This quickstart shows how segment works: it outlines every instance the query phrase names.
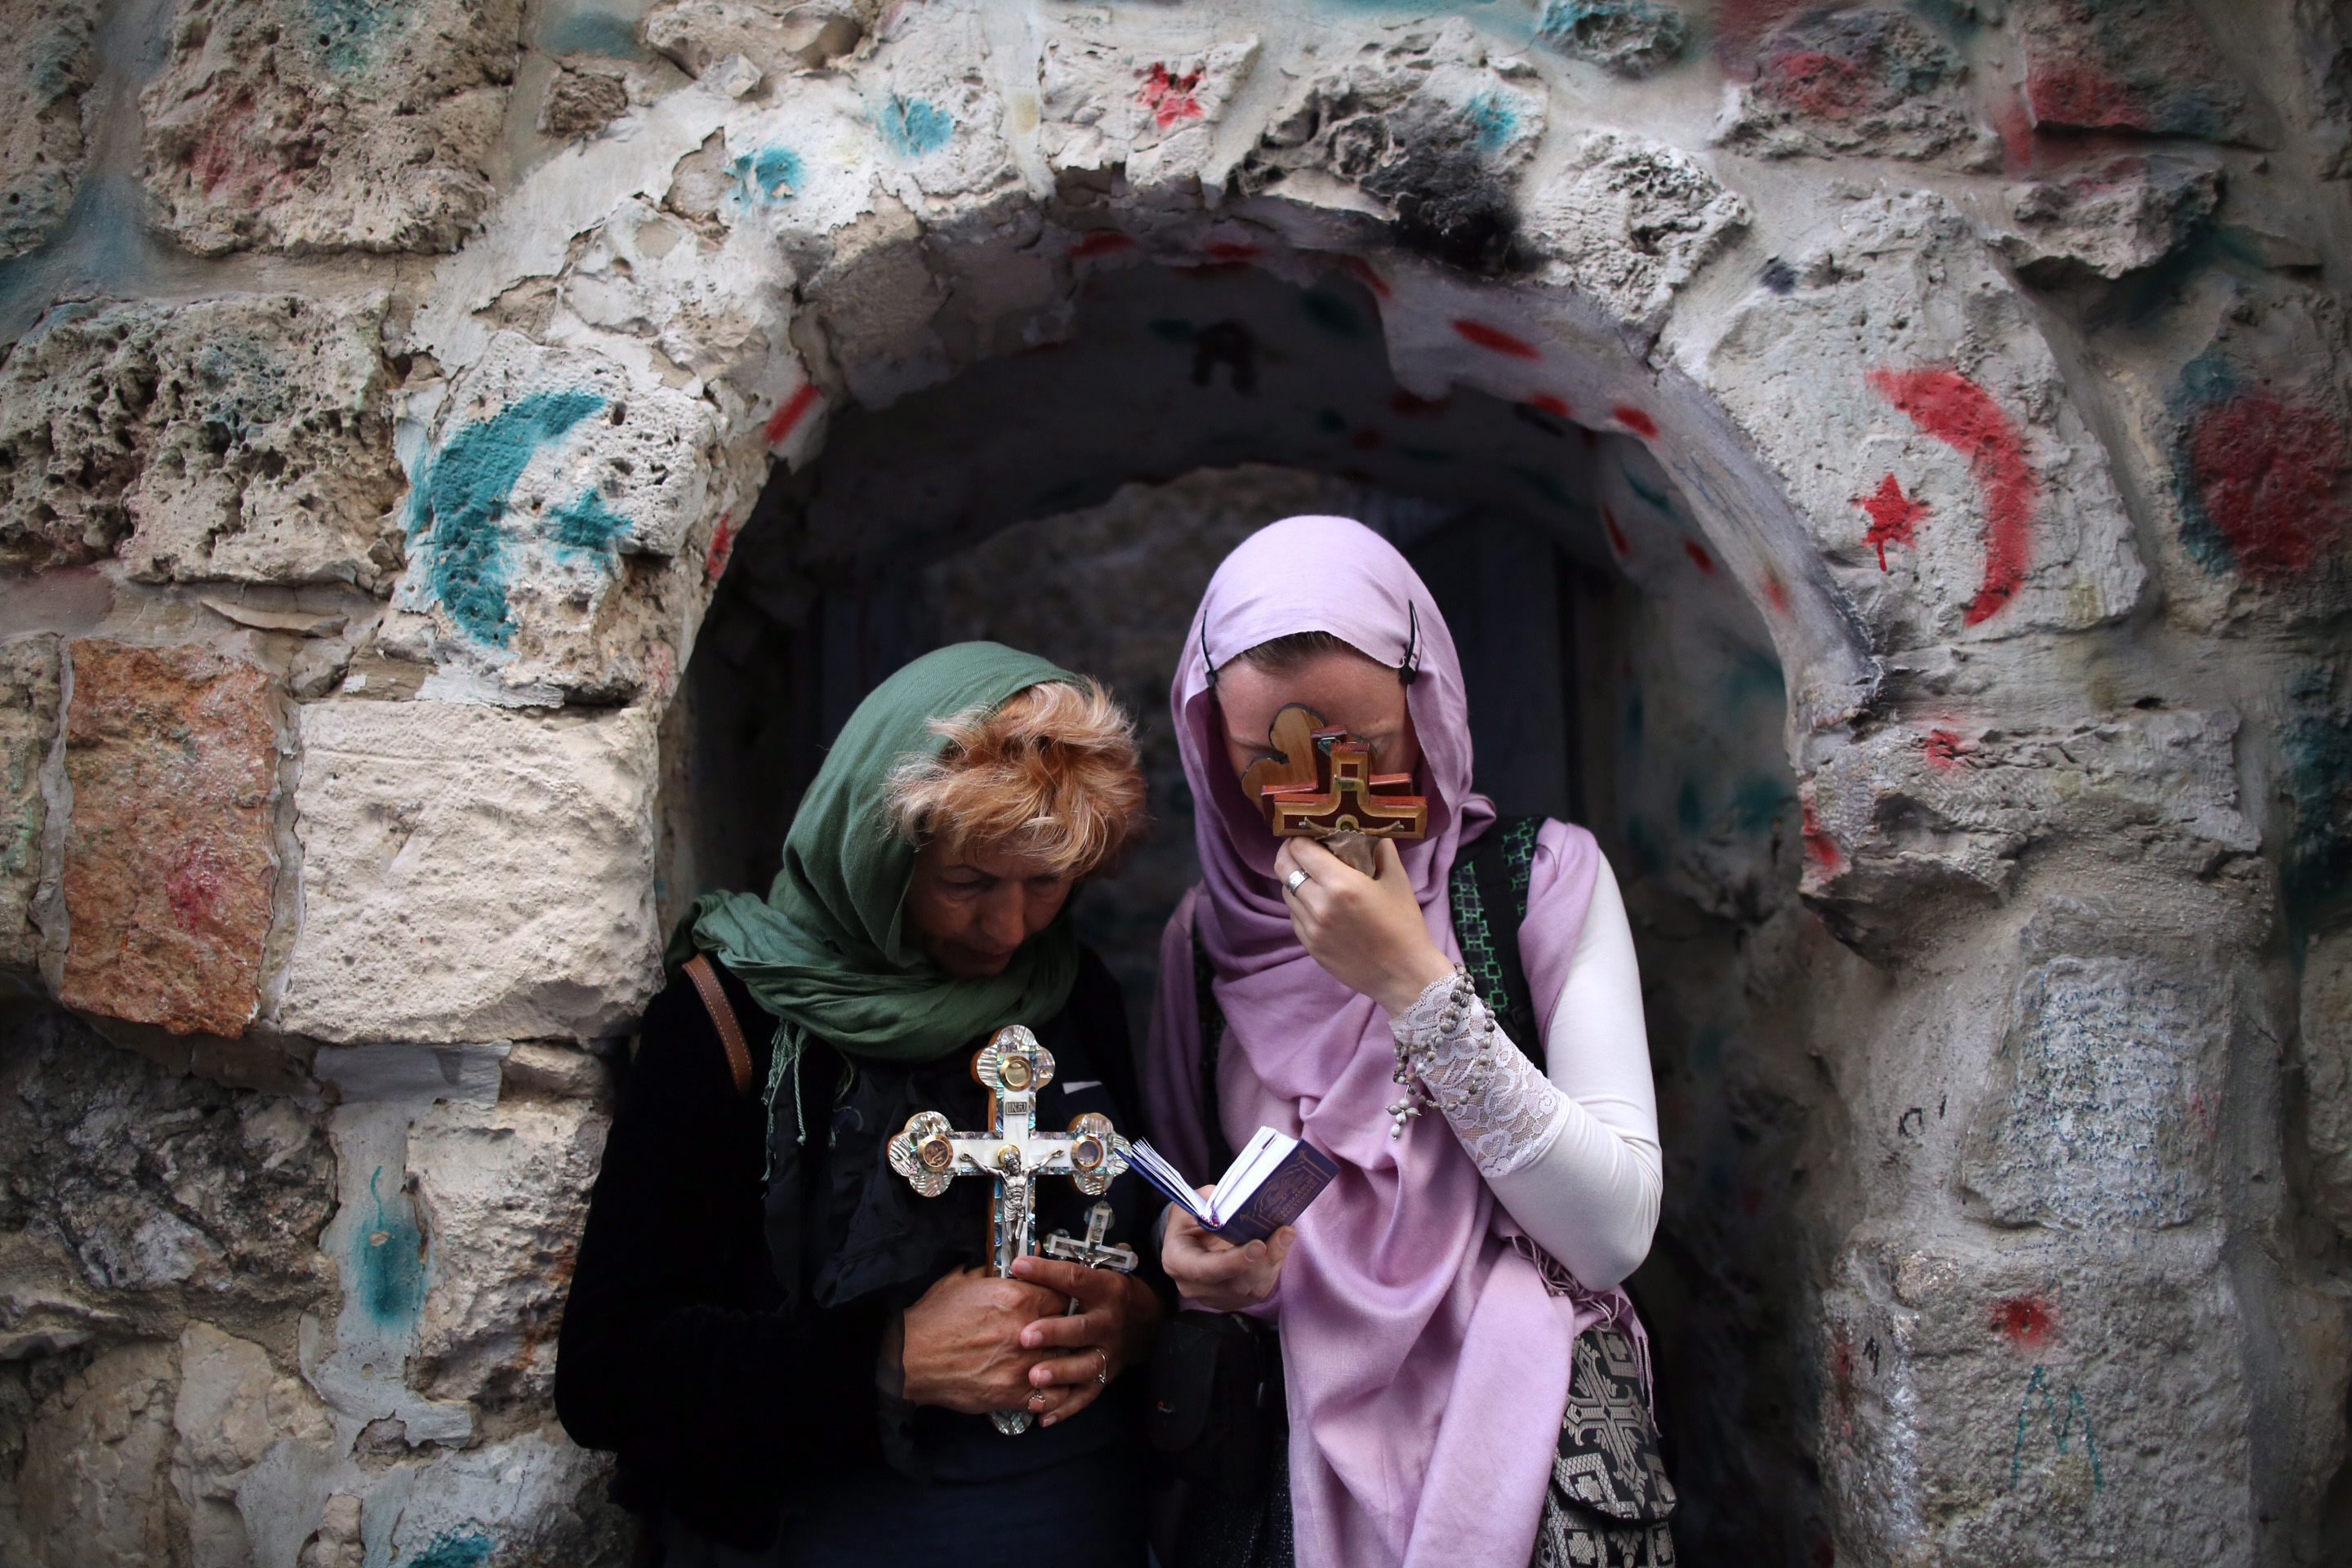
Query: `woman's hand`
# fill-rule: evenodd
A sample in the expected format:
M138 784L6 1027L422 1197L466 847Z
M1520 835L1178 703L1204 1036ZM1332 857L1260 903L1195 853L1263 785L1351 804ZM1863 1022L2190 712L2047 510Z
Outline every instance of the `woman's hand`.
M1276 874L1297 936L1314 961L1340 983L1375 1001L1395 1017L1406 1013L1428 985L1449 975L1453 967L1430 936L1409 877L1391 840L1372 839L1378 877L1366 878L1310 838L1284 838L1276 858ZM1294 892L1287 887L1295 870L1307 877Z
M1020 1331L1023 1349L1042 1353L1028 1374L1029 1383L1051 1403L1043 1408L1043 1425L1049 1426L1077 1415L1099 1396L1109 1381L1143 1358L1160 1318L1160 1302L1149 1287L1129 1276L1060 1260L1024 1256L1012 1265L1017 1279L1075 1299L1081 1310L1072 1315L1040 1317Z
M1295 1227L1284 1226L1268 1238L1239 1247L1205 1230L1184 1210L1171 1205L1162 1247L1162 1268L1188 1300L1213 1311L1237 1311L1266 1300L1277 1281L1281 1264L1296 1240ZM1202 1187L1200 1195L1209 1196L1214 1188Z
M1022 1331L1036 1320L1062 1311L1064 1300L1035 1284L1001 1279L978 1268L945 1274L903 1314L904 1397L911 1403L972 1414L1024 1407L1041 1414L1052 1408L1053 1394L1042 1405L1030 1404L1030 1374L1040 1357L1021 1344Z

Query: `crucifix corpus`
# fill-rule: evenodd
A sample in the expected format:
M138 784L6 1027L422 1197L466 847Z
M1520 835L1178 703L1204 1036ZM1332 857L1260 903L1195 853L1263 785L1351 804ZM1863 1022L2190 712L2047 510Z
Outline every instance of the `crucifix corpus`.
M973 1058L971 1075L990 1094L984 1131L958 1132L940 1111L922 1111L912 1117L887 1148L889 1163L923 1197L940 1196L958 1176L985 1176L995 1184L989 1220L991 1265L998 1278L1010 1278L1014 1258L1034 1253L1037 1177L1066 1174L1087 1195L1100 1198L1115 1177L1129 1168L1129 1144L1100 1112L1081 1113L1064 1132L1041 1131L1036 1125L1037 1093L1053 1080L1054 1058L1027 1028L1014 1026L999 1030ZM1126 1272L1136 1267L1132 1248L1104 1245L1111 1214L1108 1203L1096 1204L1084 1243L1058 1232L1047 1247L1053 1256ZM992 1412L996 1428L1010 1435L1027 1431L1033 1419L1024 1409ZM1109 1260L1123 1255L1124 1266Z
M1343 729L1326 726L1319 713L1293 703L1277 712L1269 735L1270 753L1253 762L1242 779L1244 796L1257 800L1276 837L1312 837L1365 875L1376 874L1370 839L1419 840L1428 833L1427 798L1412 794L1413 781L1410 773L1375 774L1370 746Z

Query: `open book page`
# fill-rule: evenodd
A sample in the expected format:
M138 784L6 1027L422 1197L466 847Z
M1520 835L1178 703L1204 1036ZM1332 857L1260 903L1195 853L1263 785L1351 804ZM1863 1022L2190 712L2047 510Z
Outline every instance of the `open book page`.
M1130 1166L1210 1231L1239 1246L1265 1237L1295 1219L1337 1173L1338 1165L1319 1150L1267 1128L1261 1128L1216 1184L1212 1199L1202 1199L1180 1173L1145 1140L1137 1140L1131 1149Z

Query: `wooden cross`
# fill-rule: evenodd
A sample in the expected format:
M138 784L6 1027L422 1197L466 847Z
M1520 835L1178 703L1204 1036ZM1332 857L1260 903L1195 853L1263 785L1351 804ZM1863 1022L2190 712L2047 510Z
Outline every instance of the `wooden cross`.
M1013 1025L999 1031L973 1058L971 1074L989 1093L986 1130L979 1132L955 1131L947 1117L934 1110L916 1113L887 1146L888 1163L923 1197L940 1196L958 1176L986 1176L995 1184L989 1221L991 1265L997 1277L1010 1279L1014 1259L1034 1253L1037 1177L1065 1174L1087 1195L1099 1198L1129 1164L1128 1143L1102 1112L1082 1112L1064 1132L1041 1131L1035 1124L1037 1093L1053 1080L1054 1058L1027 1028ZM1012 1434L1026 1431L1032 1421L1026 1410L992 1412L997 1429ZM1101 1243L1090 1222L1089 1243Z
M1276 837L1312 837L1322 840L1342 833L1412 841L1425 837L1428 824L1427 798L1411 794L1414 783L1410 773L1373 774L1370 748L1343 729L1324 726L1321 716L1296 703L1286 707L1275 718L1269 738L1272 754L1254 762L1242 778L1244 795L1255 796Z

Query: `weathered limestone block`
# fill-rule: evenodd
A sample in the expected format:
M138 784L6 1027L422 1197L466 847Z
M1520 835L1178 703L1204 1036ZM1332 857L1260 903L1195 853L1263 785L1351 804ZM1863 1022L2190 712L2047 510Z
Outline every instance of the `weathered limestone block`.
M411 561L393 597L396 607L431 616L441 653L496 674L509 688L548 687L608 699L633 694L655 676L647 659L667 657L679 607L665 602L662 562L636 565L629 557L673 557L710 500L717 415L706 401L658 384L642 384L614 363L587 352L541 349L514 334L500 334L442 405L433 445L416 460L414 489L404 510Z
M881 7L877 0L664 0L646 14L642 28L646 43L696 76L731 56L741 55L761 71L818 68L856 47Z
M1994 244L2030 281L2048 285L2087 275L2111 280L2166 258L2211 216L2221 199L2221 180L2219 169L2170 157L2119 157L2095 171L2014 189L2010 201L2014 229L1995 236Z
M2100 1560L2128 1541L2158 1560L2237 1564L2256 1563L2252 1394L2244 1359L2221 1348L2241 1343L2241 1304L2210 1240L2182 1237L2158 1247L2123 1247L2087 1239L2008 1248L1867 1241L1848 1251L1823 1306L1821 1423L1827 1495L1841 1562L2019 1564Z
M443 1457L425 1466L395 1473L403 1486L385 1486L377 1503L389 1515L388 1561L413 1568L436 1568L442 1564L562 1564L568 1568L621 1568L629 1562L637 1527L606 1495L611 1457L579 1449L551 1422L514 1436Z
M652 899L653 793L658 769L652 716L642 710L543 717L463 704L334 700L301 709L297 832L303 846L304 920L290 961L280 1019L286 1028L332 1041L455 1042L607 1034L621 1026L652 992L659 971Z
M13 107L10 123L0 134L0 259L19 255L42 243L66 216L79 189L87 155L80 103L95 75L93 46L100 6L96 0L9 0L0 6L0 27L12 44L5 65L0 65L0 99Z
M198 1568L252 1563L255 1546L238 1507L238 1487L276 1442L288 1441L325 1446L333 1433L318 1401L298 1377L278 1372L263 1347L203 1322L191 1322L180 1337L180 1383L173 1415L177 1442L172 1460L172 1480L185 1516L192 1563Z
M606 1120L587 1103L508 1102L488 1109L443 1104L420 1117L411 1131L408 1158L424 1229L435 1239L417 1347L416 1385L432 1398L470 1400L488 1406L543 1404L551 1396L556 1331L593 1183L601 1162Z
M38 776L58 733L60 700L58 641L53 637L32 637L0 645L0 969L30 973L38 963L39 934L32 922L33 906L41 874L43 837L48 816Z
M1518 258L1517 173L1541 142L1549 108L1539 79L1523 58L1491 62L1486 40L1469 23L1450 18L1431 27L1369 43L1335 69L1295 77L1237 172L1240 193L1293 195L1308 203L1332 199L1333 181L1355 188L1343 199L1393 214L1398 239L1407 247L1470 271L1492 275L1507 269Z
M2061 729L2024 730L1979 722L1888 727L1823 755L1812 778L1807 888L1866 924L1895 924L1922 912L1905 904L1933 889L1948 889L1990 900L2011 887L2021 854L2063 839L2128 844L2131 860L2199 877L2230 858L2252 855L2261 839L2240 810L2234 749L2240 723L2233 713L2134 710Z
M1528 193L1523 204L1527 242L1541 257L1546 279L1594 296L1622 320L1653 331L1661 323L1676 292L1747 227L1752 216L1747 202L1720 184L1689 155L1664 144L1632 136L1601 132L1583 135L1547 184Z
M1567 57L1594 63L1619 76L1634 79L1648 76L1680 59L1687 41L1689 26L1679 8L1657 0L1548 0L1537 20L1537 39Z
M113 552L126 528L133 531L121 551L133 575L150 579L375 583L399 561L386 517L403 485L392 448L387 373L381 352L383 295L341 300L259 295L169 306L134 302L91 311L62 309L13 350L0 374L0 451L7 459L0 496L0 564L38 567L89 560Z
M900 6L889 8L877 23L877 36L886 47L858 54L850 77L863 103L866 130L882 158L883 181L897 197L929 219L959 217L994 195L1010 194L1023 187L1021 166L1006 132L1006 108L980 63L991 54L987 30L978 11Z
M2305 953L2300 1017L2305 1105L2305 1132L2315 1206L2342 1234L2352 1237L2352 931L2338 931L2313 940Z
M1171 37L1163 49L1140 48L1131 32L1115 39L1076 27L1047 36L1041 68L1038 147L1060 170L1123 168L1131 185L1141 191L1185 178L1212 177L1217 133L1228 105L1249 77L1261 49L1255 34L1218 39L1195 27L1189 37Z
M1952 162L1973 170L1998 167L1999 140L1979 119L1966 86L1968 68L1925 24L1899 10L1876 7L1845 10L1826 8L1805 11L1760 39L1752 82L1739 87L1715 139L1736 150L1776 157L1848 154Z
M629 100L626 83L619 75L609 72L565 68L560 71L549 86L536 123L541 134L567 141L597 133L627 110Z
M2026 68L2025 103L2035 125L2068 130L2187 136L2224 142L2265 142L2246 87L2187 0L2025 0L2012 7L2011 24L2022 44Z
M95 1308L131 1311L144 1297L177 1295L189 1303L234 1300L243 1309L314 1302L332 1287L314 1241L334 1204L334 1161L322 1131L294 1101L168 1072L142 1057L101 1040L64 1015L53 1012L0 1037L0 1230L53 1240L73 1260L81 1279L68 1285Z
M167 1468L172 1447L172 1420L177 1373L173 1346L142 1342L110 1351L68 1379L33 1411L16 1489L26 1533L39 1556L28 1568L85 1568L97 1563L166 1563L174 1560Z
M484 167L495 146L520 41L521 0L425 0L396 5L364 0L192 0L177 15L170 60L140 97L146 121L145 184L161 224L182 246L210 256L249 247L276 250L446 251L457 247L492 196Z
M59 998L74 1007L185 1033L238 1037L258 1008L263 953L271 923L277 869L274 810L278 796L279 700L268 675L202 647L142 648L82 640L69 646L73 690L66 719L66 773L74 796L64 851L63 889L69 931Z
M2101 624L2125 616L2139 599L2147 577L2103 447L2077 409L2056 361L2015 290L1958 215L1941 198L1916 193L1833 205L1809 236L1788 244L1746 298L1710 321L1678 314L1666 330L1671 352L1743 426L1805 519L1833 577L1883 647L1901 647Z
M2234 1026L2232 993L2227 980L2208 971L2129 958L2052 956L2021 977L1988 1092L1964 1142L1960 1170L1963 1187L1999 1224L2077 1230L2097 1235L2182 1226L2210 1217L2226 1058L2242 1033Z

